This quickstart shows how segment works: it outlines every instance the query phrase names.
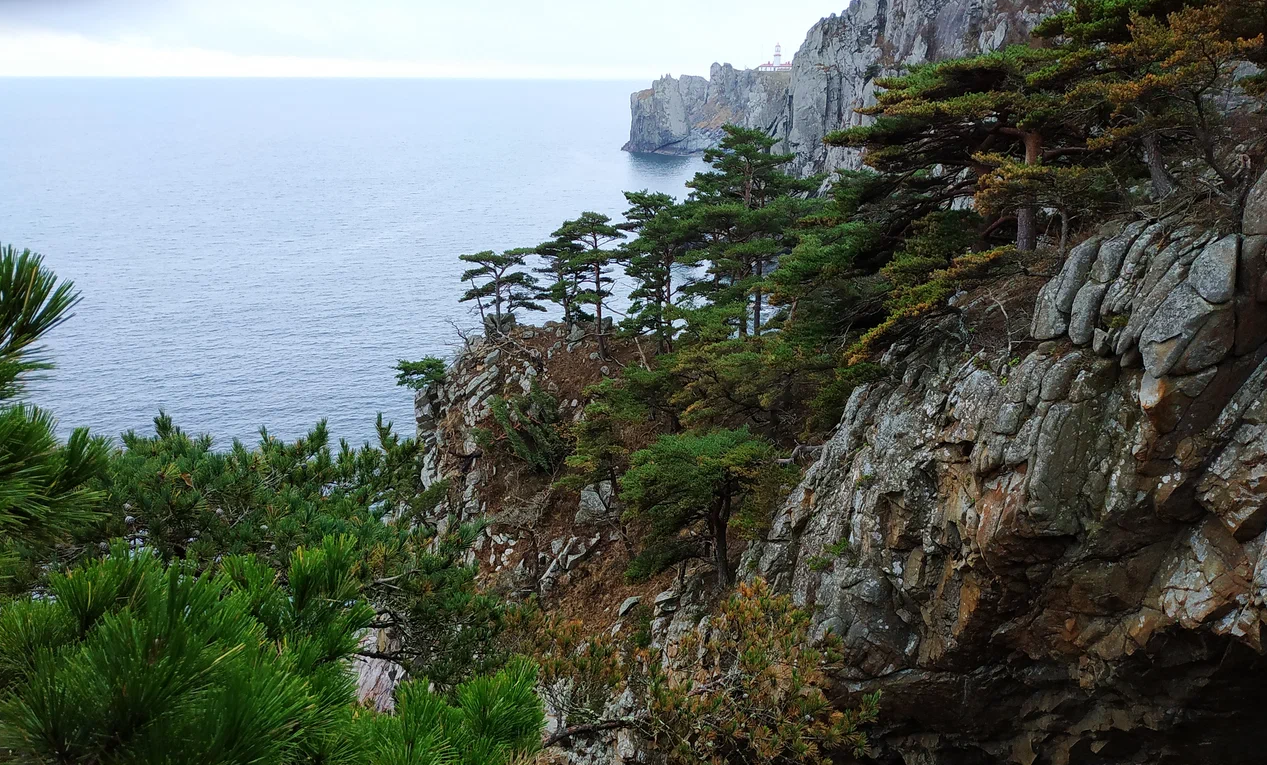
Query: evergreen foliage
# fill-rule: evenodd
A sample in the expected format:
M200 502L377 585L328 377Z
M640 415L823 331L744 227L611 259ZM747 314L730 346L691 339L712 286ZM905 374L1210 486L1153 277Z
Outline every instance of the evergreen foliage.
M429 355L420 361L414 362L403 360L399 360L395 368L398 373L396 380L397 385L409 388L413 390L420 390L442 384L446 378L446 364L442 359Z
M539 294L539 286L535 277L524 269L527 255L535 253L534 248L517 248L499 254L489 251L458 256L460 260L476 266L463 273L462 280L471 284L470 289L459 298L459 302L475 301L483 324L493 333L503 333L516 322L516 312L521 310L544 311L544 307L534 301Z
M358 631L368 625L373 611L357 597L352 540L330 538L313 550L297 549L286 574L289 592L280 589L276 570L251 557L226 557L218 573L198 573L180 562L165 567L157 556L116 543L107 557L49 577L49 597L15 602L0 612L0 684L8 691L0 707L0 747L21 762L135 763L356 762L357 749L351 736L353 683L344 661L356 647Z
M423 682L415 680L402 685L397 689L395 714L373 716L369 724L370 760L375 765L511 765L536 752L541 744L540 734L545 722L542 704L535 691L537 676L535 665L518 659L495 674L470 680L459 686L450 697L436 693Z
M626 192L626 198L631 207L625 214L626 222L619 227L638 235L621 248L620 258L625 265L625 273L633 279L635 285L628 295L631 303L627 317L620 323L625 332L636 336L646 333L655 339L659 352L664 353L672 351L676 329L674 325L685 279L678 279L680 273L698 264L691 252L696 240L695 230L685 220L683 208L667 194L643 192Z
M554 397L534 384L526 395L509 398L493 396L488 403L494 428L476 430L475 437L482 450L495 451L504 444L519 459L535 470L544 473L552 473L567 457L572 447L564 434L559 417L559 403Z
M375 605L379 619L401 637L400 647L385 656L445 690L477 673L496 668L506 657L495 647L502 620L502 608L492 596L478 592L475 567L464 559L480 528L476 523L450 523L442 535L430 520L447 497L447 483L422 486L422 450L414 439L402 439L378 418L379 445L354 449L343 443L336 454L330 447L324 421L306 437L287 444L264 433L255 450L236 442L226 451L215 451L210 437L191 437L160 414L154 437L124 434L124 447L110 462L106 494L109 519L100 535L132 535L164 559L183 559L206 569L223 555L252 554L280 570L286 569L296 549L335 535L353 539L359 559L356 575L365 597Z
M634 564L635 571L649 571L648 560L656 560L661 566L674 561L664 550L682 551L683 543L692 544L695 557L710 547L721 585L729 587L732 577L727 541L732 519L765 515L779 491L786 488L794 473L775 462L775 446L743 429L661 436L654 444L632 455L630 468L621 478L622 499L628 504L630 518L644 522L647 527L641 559ZM703 524L705 537L701 540L694 527Z
M588 275L588 269L580 261L581 245L573 240L555 239L538 245L535 251L545 265L533 270L545 276L550 280L536 297L559 305L562 309L564 325L571 327L592 319L578 299L582 289L582 280Z
M614 492L619 488L618 478L627 470L630 452L629 443L633 436L627 432L635 426L645 423L650 413L649 407L628 386L610 378L606 378L601 382L586 389L585 394L589 399L580 421L572 427L572 436L575 441L573 452L564 462L573 472L562 480L561 484L577 489L602 482L610 482Z
M559 244L553 251L568 254L567 269L575 275L577 290L571 298L575 304L593 307L595 327L601 357L607 358L606 338L607 332L604 323L603 309L606 299L611 296L610 287L613 281L608 274L616 254L607 246L624 238L626 234L614 225L609 216L587 211L575 219L566 221L552 235Z
M109 448L103 440L91 437L86 429L76 429L64 445L54 437L55 420L51 413L17 401L32 375L52 368L39 342L45 334L68 318L79 297L70 281L59 281L38 255L9 246L0 247L0 599L6 591L22 591L38 574L39 563L54 553L55 545L70 541L73 531L98 518L100 496L92 483L105 467Z

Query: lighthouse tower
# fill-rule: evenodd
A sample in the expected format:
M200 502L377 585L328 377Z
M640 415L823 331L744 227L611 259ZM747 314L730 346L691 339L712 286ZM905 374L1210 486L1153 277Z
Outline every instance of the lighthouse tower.
M791 62L784 63L782 59L782 51L781 44L776 44L772 60L758 66L756 70L766 72L790 72L793 67Z

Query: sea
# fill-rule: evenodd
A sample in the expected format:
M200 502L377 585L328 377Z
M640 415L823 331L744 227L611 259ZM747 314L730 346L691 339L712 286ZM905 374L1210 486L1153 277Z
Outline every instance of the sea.
M589 209L617 217L626 207L622 191L648 189L682 196L701 159L623 153L629 127L629 94L645 84L633 82L298 79L0 79L0 242L40 253L59 277L72 280L83 296L72 318L49 334L45 350L55 367L28 386L27 400L56 414L62 435L81 425L113 438L129 430L148 433L161 409L187 432L212 435L219 446L258 440L260 428L292 440L325 418L335 440L372 441L378 412L407 435L414 431L412 392L394 383L396 361L454 354L462 331L478 325L462 295L460 254L539 244L563 221Z

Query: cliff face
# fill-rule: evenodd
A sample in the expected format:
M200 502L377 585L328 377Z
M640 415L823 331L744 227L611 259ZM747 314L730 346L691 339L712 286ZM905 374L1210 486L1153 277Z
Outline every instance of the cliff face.
M784 110L791 75L785 72L761 72L754 70L737 70L728 64L713 64L709 79L687 75L677 78L666 76L655 82L650 89L637 92L631 96L631 124L630 139L623 147L624 151L672 154L689 154L701 152L718 144L722 136L721 126L730 123L770 131L774 131L777 120Z
M1267 592L1267 352L1264 236L1222 236L1161 220L1112 227L1076 248L1039 294L1027 323L1024 278L967 296L955 317L921 328L920 339L893 349L885 360L893 379L855 390L838 431L777 516L771 534L745 556L752 575L764 576L814 611L817 624L845 636L848 669L837 692L883 691L883 723L875 742L882 762L1155 763L1253 762L1254 732L1267 718L1262 633ZM835 559L826 548L847 540L848 553Z
M962 56L1024 41L1040 18L1065 4L1058 0L857 0L845 12L825 18L813 27L793 60L792 74L768 74L714 66L710 83L698 77L664 78L631 97L632 127L626 150L689 153L714 146L726 121L762 129L783 141L780 150L796 155L792 170L803 175L859 166L857 151L827 148L821 141L828 132L865 120L854 110L874 103L876 77L895 72L902 65Z
M1246 763L1259 761L1257 731L1267 720L1267 663L1262 636L1267 612L1267 177L1258 184L1242 235L1195 229L1170 218L1110 225L1073 250L1053 278L1018 275L959 296L948 315L928 320L881 360L891 378L855 389L838 429L777 514L768 535L745 552L740 571L763 578L813 612L816 626L844 637L846 667L833 692L847 704L864 692L882 691L881 724L872 734L876 760L896 765L1148 763ZM703 577L688 580L657 596L656 638L669 656L686 633L706 634L711 603Z
M803 175L859 166L857 150L828 148L821 142L826 133L867 120L854 110L874 104L876 77L896 72L900 66L967 55L1024 41L1039 19L1064 4L1056 0L856 0L843 14L830 16L812 27L795 57L787 108L773 134L785 141L782 150L796 155L794 169Z
M740 574L766 579L812 612L818 630L831 629L844 638L846 671L834 679L833 693L846 705L860 693L882 690L881 724L871 733L878 762L909 765L1118 763L1243 763L1256 761L1258 728L1267 721L1267 670L1262 633L1267 614L1267 179L1252 194L1241 235L1194 228L1171 218L1109 225L1073 250L1051 277L1017 274L957 297L949 311L927 319L881 359L889 378L855 389L839 426L775 516L770 531L744 552ZM635 598L651 607L653 642L671 658L684 634L705 634L716 596L706 564L635 587L621 577L628 553L618 515L602 486L569 495L477 454L469 429L486 417L490 395L528 390L534 381L559 397L564 418L578 418L585 386L605 373L583 333L556 326L518 329L506 343L475 343L462 355L444 386L418 395L420 432L439 459L428 476L454 479L455 510L492 522L474 553L491 584L510 593L536 592L547 606L582 615L593 629L619 629ZM646 761L646 750L629 731L573 740L559 762L629 763Z

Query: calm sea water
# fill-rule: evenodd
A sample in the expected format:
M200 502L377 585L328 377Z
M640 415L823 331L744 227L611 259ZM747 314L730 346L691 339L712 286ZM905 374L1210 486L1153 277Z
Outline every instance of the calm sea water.
M31 399L57 413L64 431L81 424L112 436L129 429L148 430L161 407L188 431L253 441L261 424L275 434L292 438L326 417L336 438L370 439L378 411L412 434L412 396L393 382L396 359L450 354L457 343L455 325L473 325L467 305L458 305L460 253L538 244L563 220L589 208L614 215L624 209L623 190L648 188L680 195L700 160L626 154L618 150L628 133L628 94L640 83L338 80L0 80L0 241L39 251L60 276L73 279L84 295L75 315L48 342L58 368L34 387Z

